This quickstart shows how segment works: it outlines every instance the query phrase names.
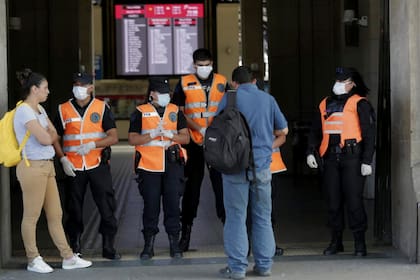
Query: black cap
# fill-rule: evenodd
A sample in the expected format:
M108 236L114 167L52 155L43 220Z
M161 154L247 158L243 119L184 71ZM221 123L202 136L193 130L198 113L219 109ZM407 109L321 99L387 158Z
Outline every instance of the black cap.
M168 79L164 77L150 77L149 80L149 90L152 91L156 91L160 93L169 93L170 91Z
M79 83L84 85L88 84L92 84L93 82L93 76L87 73L83 72L78 72L80 73L74 73L73 76L73 83Z
M336 80L337 80L341 81L346 80L353 77L353 74L356 72L355 69L351 68L341 67L337 67L336 70Z

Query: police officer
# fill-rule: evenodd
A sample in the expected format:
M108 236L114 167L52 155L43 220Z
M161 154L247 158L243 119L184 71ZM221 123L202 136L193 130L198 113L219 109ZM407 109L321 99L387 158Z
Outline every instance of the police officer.
M83 203L88 182L94 199L101 216L99 231L102 235L103 246L102 257L110 259L120 259L119 255L114 248L114 242L117 231L117 223L114 213L116 205L109 163L110 146L118 142L117 131L113 115L109 107L102 101L92 96L94 88L92 75L85 73L75 73L73 79L73 98L59 106L57 116L54 123L58 134L62 139L63 148L59 142L54 143L54 147L66 174L71 177L71 186L66 188L66 209L68 216L65 226L65 231L69 237L70 245L75 253L81 253L80 239L84 229L83 220Z
M135 159L135 168L138 175L138 187L144 201L143 222L144 248L140 255L141 259L146 260L152 258L154 254L153 248L155 236L158 232L161 196L163 204L165 229L168 235L170 248L170 256L174 258L182 258L182 252L178 246L180 227L180 214L179 203L184 187L184 166L186 158L186 152L179 144L188 144L190 139L185 118L183 114L176 105L170 103L169 87L167 79L152 76L149 81L149 102L138 106L136 111L131 115L128 139L130 145L134 145L136 150Z
M197 73L183 76L174 91L173 103L179 106L180 110L184 112L187 122L192 141L186 147L189 159L185 168L185 174L187 178L185 190L182 201L182 236L180 242L180 246L183 251L187 251L189 248L190 238L193 221L196 216L200 197L200 191L201 185L204 175L204 170L203 139L206 129L212 121L226 88L227 81L225 77L219 74L213 72L213 60L210 51L206 49L196 49L193 54L193 61L196 72ZM223 203L223 191L221 173L208 166L210 178L215 196L217 217L224 223L225 217L225 213Z
M319 111L314 120L308 142L309 143L307 161L308 166L312 168L322 168L323 186L328 207L328 224L331 230L331 241L329 245L324 251L324 255L331 255L343 251L342 234L344 227L344 208L346 204L349 227L354 237L354 255L359 256L366 256L365 233L367 229L367 217L363 202L363 190L366 176L371 175L372 171L371 167L375 143L375 115L372 107L366 97L369 90L357 70L353 68L341 68L336 68L336 80L332 90L332 94L322 100L319 106Z

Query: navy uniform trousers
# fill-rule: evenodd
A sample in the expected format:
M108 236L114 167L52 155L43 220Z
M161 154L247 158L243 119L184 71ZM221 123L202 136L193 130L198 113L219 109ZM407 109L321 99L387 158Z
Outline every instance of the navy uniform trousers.
M323 184L324 193L326 197L328 212L328 226L334 231L341 231L345 228L344 215L344 207L346 206L349 227L353 232L366 231L367 227L367 217L363 201L363 194L365 179L361 174L361 163L360 154L342 153L336 153L328 152L323 158L324 163Z
M114 213L116 206L110 168L109 164L105 163L101 163L98 167L89 170L79 171L75 171L76 177L70 177L70 186L66 186L66 204L65 206L68 218L65 224L65 229L70 238L82 234L84 229L83 220L83 204L88 182L92 193L92 196L96 204L100 214L101 220L99 228L99 232L104 236L115 236L117 229L117 222Z
M143 221L143 233L146 235L154 235L159 232L158 225L162 199L164 215L164 224L166 232L170 235L175 235L180 233L180 211L179 206L180 198L184 190L185 181L184 176L184 166L179 162L169 162L166 158L165 167L165 172L152 172L138 169L138 185L139 191L144 200Z
M192 225L194 219L197 215L197 211L199 203L200 197L201 186L204 175L205 161L203 151L203 147L198 145L192 141L187 145L185 147L187 151L188 159L185 169L185 175L187 179L182 201L182 223L186 225ZM224 223L225 219L225 212L223 202L223 186L221 173L209 166L209 175L215 197L215 201L216 213L219 219Z

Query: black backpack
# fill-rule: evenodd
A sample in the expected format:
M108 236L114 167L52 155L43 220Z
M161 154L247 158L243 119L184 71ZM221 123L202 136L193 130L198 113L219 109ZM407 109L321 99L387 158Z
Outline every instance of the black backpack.
M204 156L205 160L211 167L224 174L236 174L249 168L253 168L254 164L253 159L251 135L246 119L236 107L236 91L230 89L227 93L227 107L215 117L206 131L203 144Z

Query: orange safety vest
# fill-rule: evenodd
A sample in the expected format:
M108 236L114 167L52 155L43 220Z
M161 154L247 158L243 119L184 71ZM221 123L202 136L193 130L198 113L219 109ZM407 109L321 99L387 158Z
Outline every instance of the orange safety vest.
M287 169L282 159L281 153L279 148L274 148L272 154L272 160L270 166L271 173L277 173L286 171Z
M70 101L59 105L59 112L64 130L63 141L63 151L74 166L76 170L86 170L95 168L101 163L101 153L104 148L96 148L91 150L88 154L83 156L76 153L80 145L93 141L96 141L106 137L106 134L103 129L102 126L103 115L105 110L105 103L98 99L93 99L86 110L83 117L81 117Z
M207 99L206 95L198 79L194 74L186 75L181 78L181 84L186 97L185 102L184 113L201 127L207 128L211 123L217 111L220 102L224 94L227 81L225 77L219 74L214 73L211 88ZM199 145L203 143L203 137L199 131L189 129L192 140Z
M365 98L355 94L347 99L342 112L335 112L333 113L325 119L324 116L326 116L326 102L327 98L324 98L321 102L319 106L321 117L323 136L319 150L319 153L321 157L326 153L329 143L329 138L330 134L340 134L340 147L343 148L345 140L350 139L355 139L358 144L362 139L360 124L357 109L357 105L359 101Z
M142 145L136 145L135 148L141 155L137 168L154 172L165 172L165 151L168 146L175 145L179 145L179 144L163 136L158 136L151 141ZM162 120L163 124L163 129L171 131L174 135L178 133L177 127L178 115L178 106L170 103L167 106L163 115L162 119L152 104L151 103L140 105L136 108L142 113L142 125L141 134L148 134L153 130L157 128ZM185 157L187 153L182 149Z

